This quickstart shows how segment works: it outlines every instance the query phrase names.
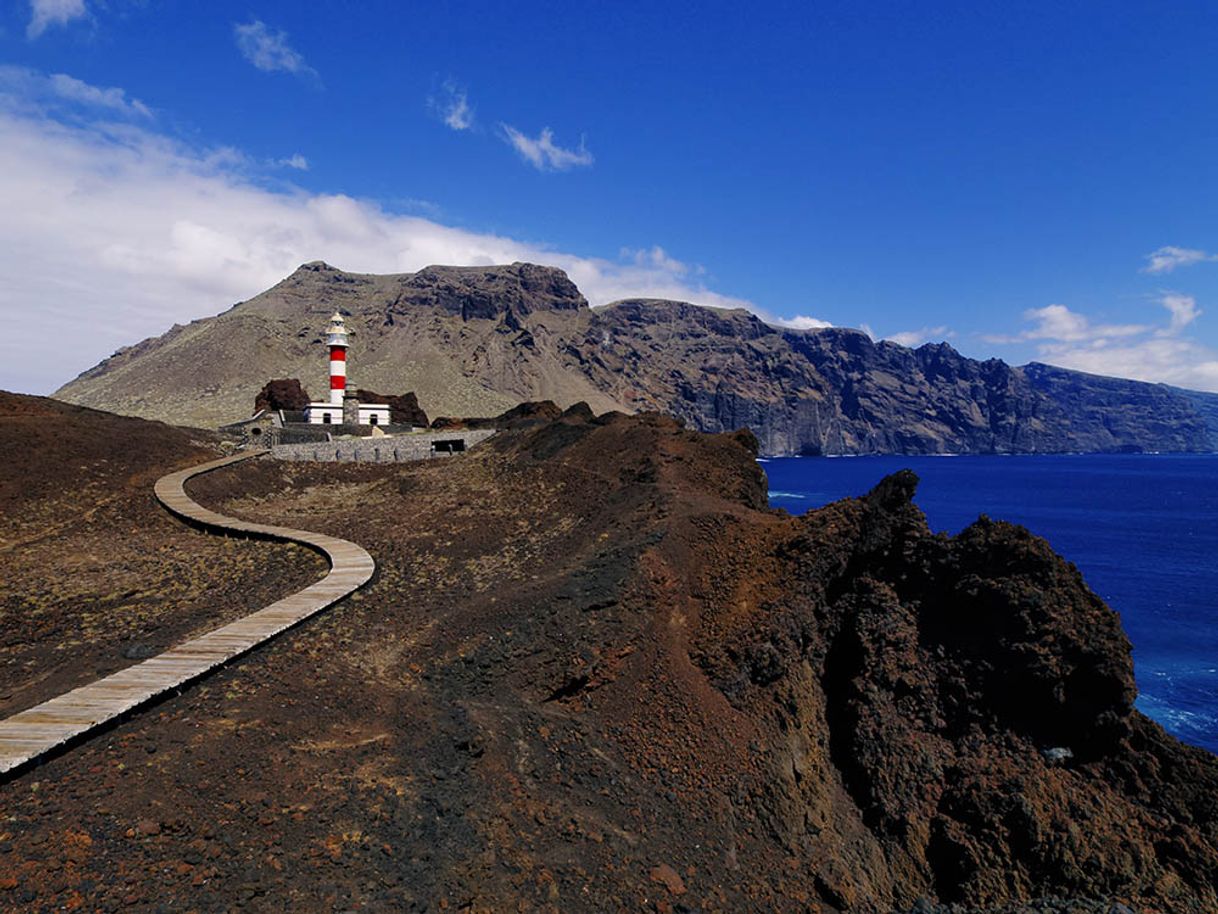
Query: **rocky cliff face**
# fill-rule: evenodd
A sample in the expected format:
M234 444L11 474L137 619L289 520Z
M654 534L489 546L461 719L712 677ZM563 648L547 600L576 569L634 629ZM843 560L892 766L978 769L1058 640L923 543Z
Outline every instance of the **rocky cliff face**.
M529 264L475 268L429 267L417 273L385 276L350 274L316 261L305 265L272 289L223 313L122 351L62 388L56 395L68 401L178 423L215 426L244 416L262 378L298 377L307 385L324 387L326 364L321 329L332 310L344 310L355 333L349 363L352 384L378 390L413 390L429 415L495 415L522 401L551 399L563 407L582 400L598 411L652 409L677 415L704 431L751 427L766 454L965 453L1053 453L1087 451L1209 451L1218 448L1218 397L1032 364L1022 368L965 358L945 343L912 350L846 329L797 331L769 326L747 311L722 311L672 301L630 300L593 310L561 270Z

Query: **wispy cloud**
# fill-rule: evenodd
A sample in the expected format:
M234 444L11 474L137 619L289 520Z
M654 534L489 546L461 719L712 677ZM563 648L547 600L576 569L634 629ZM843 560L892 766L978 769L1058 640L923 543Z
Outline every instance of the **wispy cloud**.
M913 348L928 342L941 341L952 338L955 334L945 325L931 327L924 327L914 330L896 332L883 337L883 339L908 347Z
M76 19L87 17L88 13L84 0L30 0L31 18L27 28L27 35L31 40L38 37L51 27L65 25Z
M447 80L441 86L439 92L429 97L429 108L453 131L463 131L471 129L474 124L475 113L469 102L467 90L460 86L454 80Z
M1193 297L1177 292L1161 292L1154 302L1168 312L1168 324L1112 324L1096 323L1060 304L1029 310L1023 316L1035 326L1017 335L983 336L987 342L1001 344L1035 342L1039 358L1058 366L1096 373L1207 390L1218 390L1218 354L1183 333L1202 313Z
M280 167L290 168L302 171L308 171L310 166L307 158L303 155L295 152L292 156L275 160L274 164Z
M523 159L540 171L565 171L577 167L587 167L593 164L594 158L582 138L578 149L566 149L554 143L552 130L546 126L537 137L533 139L509 124L500 123L504 139L520 154Z
M669 255L665 249L657 244L649 248L636 249L625 247L621 249L620 255L623 260L629 260L641 266L649 266L656 267L676 275L699 274L705 273L705 269L700 265L689 265Z
M1022 316L1035 326L1016 335L983 335L983 339L988 343L1005 344L1041 340L1076 343L1083 342L1094 343L1116 338L1135 336L1147 332L1151 327L1139 324L1094 324L1085 316L1061 304L1051 304L1042 308L1026 310Z
M1048 347L1040 354L1043 360L1059 366L1092 373L1174 385L1197 390L1218 391L1218 354L1193 340L1175 336L1156 336L1126 345L1106 346L1094 349L1080 348Z
M1218 261L1218 254L1212 254L1203 250L1184 248L1172 246L1164 246L1146 256L1147 264L1141 272L1152 274L1172 273L1175 269L1193 265L1198 263Z
M363 272L413 271L429 264L484 265L528 260L562 267L595 306L624 298L673 298L717 307L751 307L749 302L709 290L696 271L654 246L645 257L590 258L510 237L449 226L417 214L391 212L375 202L260 182L259 162L233 149L200 149L171 138L145 121L123 124L104 111L98 119L60 117L42 105L28 104L0 81L0 209L7 214L0 225L0 317L11 327L9 356L0 365L0 388L47 392L124 345L219 310L269 287L306 261L322 258L346 269ZM13 321L32 302L39 302L38 322Z
M905 347L915 348L925 343L935 341L944 341L955 337L957 333L944 325L932 327L923 327L916 330L901 331L881 336L867 323L860 323L858 329L865 333L875 342L884 341L892 342Z
M153 113L145 104L137 99L127 97L124 89L113 87L103 88L92 85L60 72L49 77L50 85L53 92L62 98L84 104L113 110L129 115L151 118Z
M799 330L822 329L834 326L831 322L810 316L798 315L789 318L768 316L763 314L763 319L773 325Z
M234 25L234 34L237 45L244 57L258 69L268 72L281 71L304 77L316 77L317 73L305 61L302 55L289 45L287 32L280 30L273 30L260 20L254 20L248 23Z
M1167 335L1174 335L1195 321L1203 312L1197 307L1195 297L1175 292L1166 292L1161 294L1159 302L1170 314L1170 322L1169 327L1160 332Z
M46 110L81 112L87 115L101 111L134 119L150 119L154 117L152 110L140 100L132 98L121 88L95 86L61 72L48 76L30 68L0 64L0 94L5 95L10 104L23 104Z

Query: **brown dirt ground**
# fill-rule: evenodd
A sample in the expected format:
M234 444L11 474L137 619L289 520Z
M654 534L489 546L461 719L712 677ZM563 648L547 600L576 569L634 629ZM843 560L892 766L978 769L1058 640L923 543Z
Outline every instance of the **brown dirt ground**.
M743 437L695 435L654 416L593 422L578 412L537 429L510 433L459 459L397 466L252 462L199 478L191 491L200 502L240 517L324 531L362 543L379 562L369 588L215 675L0 787L0 904L15 910L116 910L811 911L907 909L919 896L985 907L1050 893L1129 900L1141 910L1202 911L1213 897L1215 810L1203 798L1218 781L1212 757L1179 746L1127 708L1127 644L1103 609L1046 549L1004 527L955 544L922 532L900 486L796 520L764 508L764 481ZM1017 585L1051 595L1052 612L985 642L919 623L914 605L943 579L955 582L964 569L971 587L995 578L995 606ZM1029 643L1051 645L1027 664L1030 688L1068 674L1091 691L1048 690L1041 704L1077 718L1080 764L1051 768L1039 755L1046 733L990 693L991 649L1026 658ZM187 530L179 565L154 555L129 570L165 581L160 564L214 583L230 576L280 592L301 569L264 544L205 545ZM27 589L59 575L53 537L36 566L22 571ZM186 448L150 457L146 481L200 455ZM131 516L131 529L146 523L172 537L155 512ZM238 545L263 558L244 567ZM1098 654L1066 654L1094 642ZM203 584L188 605L208 602Z
M326 563L308 549L210 536L188 528L164 511L152 497L152 485L162 473L219 456L215 436L111 415L45 400L0 393L0 602L0 716L10 714L119 669L199 633L245 615L323 575Z

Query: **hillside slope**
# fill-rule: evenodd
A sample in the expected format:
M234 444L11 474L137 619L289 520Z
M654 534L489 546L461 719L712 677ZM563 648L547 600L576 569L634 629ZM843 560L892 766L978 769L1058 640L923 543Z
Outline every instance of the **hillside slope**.
M1218 396L1040 366L1012 367L996 359L981 362L965 358L945 343L910 349L843 329L798 331L771 326L744 310L725 311L669 301L630 300L591 310L575 285L558 269L527 264L482 268L429 267L415 274L352 275L315 261L271 289L228 310L121 351L57 391L60 399L147 418L212 427L247 416L258 390L270 378L296 377L316 395L326 389L323 329L329 313L342 309L355 332L350 358L351 384L388 393L415 391L428 415L494 415L522 401L549 399L564 407L585 400L597 411L654 409L679 416L705 432L751 427L766 454L948 453L1052 453L1086 451L1209 451L1218 448Z
M218 457L216 435L0 391L0 628L0 716L6 716L112 672L188 638L240 617L324 575L325 563L306 549L219 538L196 532L172 517L150 497L155 480L167 472Z

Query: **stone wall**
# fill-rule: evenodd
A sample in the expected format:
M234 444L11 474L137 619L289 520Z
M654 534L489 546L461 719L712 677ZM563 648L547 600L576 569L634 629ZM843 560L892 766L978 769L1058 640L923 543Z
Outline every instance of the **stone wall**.
M488 429L419 433L406 435L337 440L326 442L278 445L269 449L272 458L284 460L330 462L365 462L382 463L405 462L452 456L448 453L436 453L433 449L434 442L464 441L467 450L493 436L497 431Z

